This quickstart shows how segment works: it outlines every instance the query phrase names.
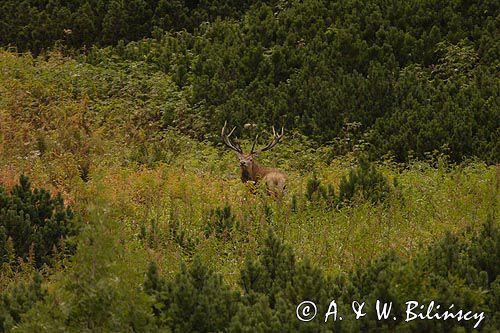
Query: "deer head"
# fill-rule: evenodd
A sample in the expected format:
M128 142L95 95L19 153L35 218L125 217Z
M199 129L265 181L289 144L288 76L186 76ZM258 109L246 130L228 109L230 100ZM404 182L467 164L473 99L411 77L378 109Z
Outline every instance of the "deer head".
M273 134L271 142L266 146L260 149L256 150L255 149L258 137L257 135L254 141L250 152L245 154L237 142L231 141L230 137L236 128L235 126L228 134L226 131L227 122L225 122L221 132L222 139L225 145L236 152L241 171L241 181L246 182L250 181L255 182L261 179L265 179L268 189L272 191L283 190L285 185L286 175L283 173L275 169L262 166L254 159L262 152L270 150L279 143L284 134L284 130L282 126L281 133L276 133L275 128L272 127Z

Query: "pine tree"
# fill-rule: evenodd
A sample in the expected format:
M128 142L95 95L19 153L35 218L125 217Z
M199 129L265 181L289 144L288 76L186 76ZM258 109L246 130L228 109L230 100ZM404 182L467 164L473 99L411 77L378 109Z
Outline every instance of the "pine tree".
M34 265L39 268L44 264L51 264L53 251L67 251L61 255L72 253L75 249L74 245L70 242L63 245L69 238L77 234L76 219L70 207L65 207L61 195L52 197L50 193L43 189L32 189L27 176L21 176L19 184L14 186L8 195L0 186L0 248L0 253L7 253L7 242L11 239L16 257L27 260L31 252L34 256ZM0 256L0 264L6 260Z

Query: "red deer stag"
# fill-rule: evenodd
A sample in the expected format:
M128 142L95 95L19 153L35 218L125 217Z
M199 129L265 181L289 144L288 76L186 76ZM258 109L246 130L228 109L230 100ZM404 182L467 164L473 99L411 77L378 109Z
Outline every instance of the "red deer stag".
M271 149L280 141L284 133L284 129L282 128L281 133L277 134L273 126L273 136L272 140L268 145L261 149L256 151L254 149L259 135L257 135L249 153L244 153L239 144L230 140L230 137L236 128L235 126L227 135L226 132L227 121L223 127L221 133L222 139L225 145L236 152L240 164L241 172L241 179L243 183L251 182L255 184L261 179L265 180L267 187L268 193L281 197L285 189L285 183L288 177L284 173L278 170L260 165L255 159L260 153Z

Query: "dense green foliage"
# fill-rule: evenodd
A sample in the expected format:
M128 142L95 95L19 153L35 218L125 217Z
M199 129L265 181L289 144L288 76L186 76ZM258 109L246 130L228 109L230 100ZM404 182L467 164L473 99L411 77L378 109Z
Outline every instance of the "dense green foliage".
M61 196L52 197L50 193L43 189L32 189L27 176L21 176L19 184L14 186L10 193L6 193L4 188L0 186L0 266L6 265L15 266L19 260L31 260L36 267L40 267L44 264L49 264L53 261L52 256L61 257L74 251L74 244L67 242L68 238L76 234L75 218L71 209L65 207Z
M358 165L350 169L348 174L342 177L339 185L338 194L336 194L333 184L323 185L315 174L308 180L305 195L308 201L315 201L322 200L331 206L341 207L345 204L357 202L363 203L368 201L374 204L383 202L392 192L388 179L378 170L374 164L370 162L366 156L363 155L358 158ZM398 181L395 181L395 187Z
M236 6L224 1L208 2L111 0L107 1L52 1L44 5L35 1L4 1L0 44L14 43L20 50L40 51L58 40L71 47L87 46L84 60L96 64L104 61L124 59L146 62L169 74L185 93L188 103L182 114L165 108L162 117L165 126L174 126L195 137L215 139L225 119L235 124L257 123L259 127L282 124L289 130L296 129L321 143L332 142L351 123L362 123L353 140L367 143L372 159L388 154L403 162L436 150L449 154L455 162L470 156L477 156L492 164L500 160L500 113L498 71L500 44L497 39L499 6L496 1L481 1L473 4L466 1L440 3L432 0L388 2L379 0L334 2L313 0L297 1L245 2ZM91 45L117 45L103 50Z
M217 18L237 18L251 5L252 1L242 1L236 5L229 1L225 1L141 0L124 1L120 0L96 0L48 1L24 0L20 1L2 1L0 8L0 45L10 44L15 46L21 51L32 51L36 53L53 46L55 42L62 42L74 47L115 44L120 41L126 42L151 36L153 31L162 30L180 30L185 29L192 31L205 21L213 21Z
M500 219L500 82L499 3L491 0L441 2L433 0L386 1L275 0L271 1L103 0L0 0L0 332L471 332L475 321L416 320L405 323L405 302L412 300L485 313L477 331L496 332L500 324ZM224 122L238 127L234 134L246 151L257 133L263 145L272 125L286 128L278 147L257 157L263 166L280 168L287 176L285 195L277 199L266 194L264 182L251 190L240 181L237 160L220 142L220 129ZM316 319L302 323L296 316L296 306L307 299L318 305ZM389 320L376 320L375 301L393 302ZM336 299L342 320L323 322L330 300ZM356 321L351 308L352 300L365 301L366 316Z
M40 275L35 275L30 284L20 283L12 287L7 292L0 294L0 332L8 332L17 324L21 321L21 316L27 312L35 303L44 299L47 294L47 290L42 287L42 279Z
M388 183L388 179L381 172L376 169L374 165L370 164L366 157L361 157L359 160L359 164L356 168L352 168L349 172L348 176L342 178L339 187L339 202L351 201L357 196L361 196L362 200L366 200L375 203L382 202L389 194L391 190Z
M155 265L151 263L144 290L155 298L154 311L159 326L171 327L174 332L219 332L224 330L236 312L238 297L222 280L221 276L208 269L199 260L195 260L192 266L188 269L184 266L179 274L171 281L166 281L159 277Z
M326 277L306 260L298 261L291 250L271 233L257 261L248 260L241 271L240 285L242 293L232 291L219 276L196 259L190 268L185 267L171 280L160 277L155 264L151 263L145 284L145 291L155 298L153 308L159 327L168 327L175 332L197 331L252 332L299 332L364 331L369 332L393 330L400 332L460 332L460 325L468 331L475 325L474 321L459 323L450 321L424 320L405 322L405 301L416 299L434 301L444 307L454 304L456 308L485 312L485 319L478 327L479 331L494 332L500 323L497 310L499 293L500 230L490 217L481 230L468 238L447 234L442 240L411 260L401 260L392 253L349 275L340 275L332 279ZM324 316L320 315L313 321L306 323L296 320L295 307L304 300L313 300L318 306L318 314L325 314L332 298L338 303L344 320L324 322ZM376 300L384 302L393 302L392 315L399 319L378 320L374 312ZM366 302L367 316L356 321L349 313L351 300L362 300Z
M396 2L389 4L381 1L339 2L304 1L290 3L279 9L264 4L252 6L239 21L217 21L201 26L197 32L171 33L101 51L93 49L86 58L88 62L97 63L112 55L127 59L145 61L172 75L176 83L188 92L189 110L180 117L164 116L165 124L195 131L197 136L211 137L207 133L217 134L225 119L233 123L284 124L287 129L299 129L303 134L324 143L334 140L348 124L358 122L362 125L354 139L368 144L372 158L390 154L403 161L437 150L448 153L457 162L468 156L478 156L490 162L499 161L499 89L497 72L499 44L495 36L498 4L484 2L473 5L445 3L441 5L430 1Z
M497 263L500 258L500 230L491 215L478 233L473 234L468 240L449 233L438 243L430 247L425 255L418 255L415 259L402 263L393 255L377 260L367 269L356 272L352 277L354 291L348 293L349 297L364 297L368 304L374 305L377 298L395 302L393 310L397 317L403 317L405 306L404 302L408 300L426 300L447 305L446 309L453 303L458 309L465 308L473 308L485 312L486 321L478 329L493 333L499 325L498 311L494 309L498 304L500 273ZM416 321L409 323L399 323L399 330L415 332L425 331L444 332L458 331L457 325L448 321L434 321ZM361 328L374 330L394 327L394 323L377 322L372 318L371 322L361 322ZM467 331L472 330L473 323L462 323Z

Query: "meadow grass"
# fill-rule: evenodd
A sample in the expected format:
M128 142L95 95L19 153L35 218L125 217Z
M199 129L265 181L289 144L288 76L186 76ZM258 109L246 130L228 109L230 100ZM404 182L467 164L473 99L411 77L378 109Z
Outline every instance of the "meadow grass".
M236 286L244 259L257 256L270 228L290 246L300 258L308 257L313 263L329 274L348 271L365 264L392 249L400 256L411 257L424 246L441 238L446 231L456 233L482 224L490 213L498 224L500 168L472 160L461 165L450 165L443 156L427 161L416 161L403 166L390 162L379 163L378 168L389 180L392 191L385 203L374 205L360 198L348 205L333 207L320 200L307 201L305 194L307 181L315 175L324 184L331 184L337 191L341 179L355 164L355 153L328 159L329 147L316 147L298 133L290 133L281 145L262 157L263 164L279 167L289 175L287 195L280 201L263 194L252 195L239 179L239 169L233 154L208 142L195 141L172 129L162 129L157 111L183 101L182 91L177 90L167 75L159 73L145 83L139 83L145 77L138 64L122 69L85 65L55 53L46 59L0 51L0 182L8 188L13 185L21 174L28 175L35 187L44 187L63 194L65 201L81 215L85 230L80 237L81 246L69 267L69 274L92 270L92 261L111 268L107 278L126 278L128 285L139 284L151 260L157 261L161 271L169 275L179 270L179 262L190 261L197 255L211 267L222 273L227 282ZM216 209L230 206L234 222L222 235L207 234L207 228L217 222ZM55 284L68 280L56 274Z

